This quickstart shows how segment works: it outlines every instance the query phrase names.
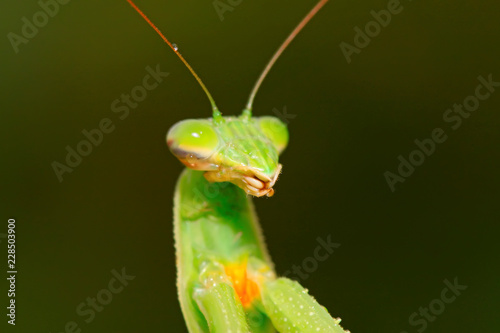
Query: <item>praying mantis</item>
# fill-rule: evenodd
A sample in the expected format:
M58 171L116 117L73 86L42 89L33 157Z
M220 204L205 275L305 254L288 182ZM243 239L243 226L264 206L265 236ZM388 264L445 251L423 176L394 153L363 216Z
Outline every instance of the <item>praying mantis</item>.
M193 75L207 95L212 107L212 118L183 120L174 125L167 134L167 144L172 153L187 167L182 173L176 186L174 198L174 235L176 246L177 281L178 297L189 333L242 333L299 332L348 333L340 325L340 319L332 317L299 283L283 277L278 278L263 240L262 234L250 196L261 197L274 195L273 187L282 169L279 156L287 146L289 135L286 125L276 117L252 117L253 100L263 80L282 52L307 23L329 0L320 0L292 32L272 57L254 86L247 105L239 117L223 117L207 88L178 50L131 0L126 0L144 18L177 55Z

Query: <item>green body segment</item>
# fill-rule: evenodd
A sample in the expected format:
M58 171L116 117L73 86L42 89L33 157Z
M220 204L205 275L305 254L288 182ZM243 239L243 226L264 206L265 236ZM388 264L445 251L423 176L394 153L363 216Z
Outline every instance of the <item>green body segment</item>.
M214 294L223 292L226 288L220 285L232 285L224 269L228 265L248 262L248 268L263 272L262 279L272 278L274 274L251 201L242 190L230 183L209 183L203 176L203 172L186 169L182 174L178 182L174 200L174 224L176 244L178 273L178 289L181 306L190 332L219 332L209 330L209 323L201 309L207 309L207 298L214 299ZM247 318L259 318L248 322L253 328L252 332L274 332L270 319L263 313L261 305L256 304L252 308L244 310ZM210 322L224 321L215 314L209 317ZM214 288L220 291L213 291L212 295L206 291ZM232 307L220 302L217 306ZM241 309L241 304L233 307ZM237 309L233 309L233 314L237 314ZM227 296L231 300L234 296ZM239 321L234 321L234 326Z
M214 259L223 263L235 262L245 256L250 256L260 259L264 263L271 265L267 251L263 244L260 229L256 222L256 217L250 198L242 191L231 183L209 183L203 176L203 172L185 169L178 182L175 200L176 230L179 231L180 240L184 246L177 249L193 257L188 260L195 259L201 263L205 260L209 262Z
M205 290L199 290L195 297L199 306L207 321L210 331L214 333L226 333L230 332L239 333L246 333L250 332L242 305L238 301L237 296L232 286L226 283L217 283Z

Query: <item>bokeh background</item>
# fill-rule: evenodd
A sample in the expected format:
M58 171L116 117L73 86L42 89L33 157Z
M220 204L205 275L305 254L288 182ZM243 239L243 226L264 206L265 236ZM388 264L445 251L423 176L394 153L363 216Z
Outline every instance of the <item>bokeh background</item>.
M441 119L445 110L474 93L479 74L500 81L500 3L492 1L403 1L403 10L348 64L339 47L340 42L353 43L355 25L362 28L373 19L369 11L386 9L389 1L361 1L331 1L285 52L264 83L253 108L256 115L273 115L273 109L289 113L290 144L282 158L284 168L273 198L255 200L270 251L280 274L312 256L321 236L342 245L302 282L351 332L499 332L499 199L500 87L455 131ZM172 218L172 194L182 166L168 151L164 140L168 128L180 119L210 117L210 107L202 90L174 54L124 1L70 1L16 53L6 35L10 32L20 34L24 16L30 20L41 9L37 1L3 0L0 5L0 31L4 36L0 44L1 210L0 237L5 237L8 217L17 220L17 326L6 325L6 282L2 283L2 332L64 332L68 322L75 321L82 332L132 333L139 332L186 332L176 295ZM240 113L254 82L274 50L316 1L243 0L220 19L211 1L174 1L136 0L139 5L182 52L207 85L225 115ZM432 129L442 127L449 138L392 193L384 177L384 171L397 172L399 154L407 157L416 148L414 140L429 138ZM110 118L116 128L59 183L51 165L54 160L64 164L67 145L74 148L84 137L81 131L97 128L102 118ZM111 109L111 102L141 83L148 66L157 66L170 75L122 120ZM95 297L122 268L135 278L87 324L75 309L89 297ZM469 287L426 327L411 325L408 317L441 296L445 278ZM6 239L0 238L2 271L6 271Z

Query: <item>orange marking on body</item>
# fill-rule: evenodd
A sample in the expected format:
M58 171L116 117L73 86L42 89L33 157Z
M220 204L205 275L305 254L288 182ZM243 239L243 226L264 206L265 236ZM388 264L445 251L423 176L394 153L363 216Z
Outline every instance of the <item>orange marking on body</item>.
M246 308L250 307L254 299L259 298L259 289L257 284L252 280L248 278L247 271L247 261L245 260L241 263L237 264L233 264L225 266L225 272L229 277L233 285L234 289L238 296L243 306Z

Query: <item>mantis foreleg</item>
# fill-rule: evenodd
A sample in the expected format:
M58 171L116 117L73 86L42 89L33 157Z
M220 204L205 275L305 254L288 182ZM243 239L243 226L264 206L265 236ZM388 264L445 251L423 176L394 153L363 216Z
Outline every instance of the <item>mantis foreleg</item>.
M291 333L295 332L308 333L322 332L337 333L346 333L340 325L340 319L335 319L331 317L327 310L323 307L298 283L286 278L280 278L273 281L269 281L263 285L263 291L262 296L264 306L274 325L280 333Z

